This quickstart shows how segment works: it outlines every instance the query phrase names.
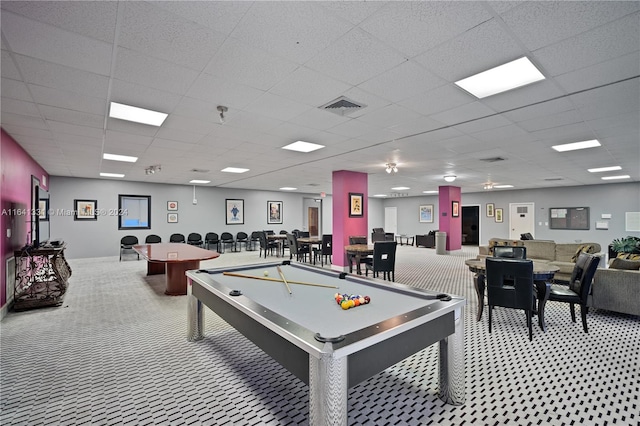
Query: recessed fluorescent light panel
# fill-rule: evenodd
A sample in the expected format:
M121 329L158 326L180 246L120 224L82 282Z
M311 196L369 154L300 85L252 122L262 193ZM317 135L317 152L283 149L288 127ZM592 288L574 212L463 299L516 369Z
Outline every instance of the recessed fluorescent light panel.
M385 197L388 195L384 194L377 194L373 195L373 197Z
M289 191L297 190L297 188L293 187L281 187L280 190Z
M612 167L608 167L596 168L588 169L588 172L595 173L613 171L619 170L623 169L619 166L610 166Z
M552 146L553 149L559 152L562 152L576 150L602 146L598 140L587 140L589 141L584 141L566 144Z
M630 177L630 175L619 175L617 176L611 176L601 177L602 180L610 180L625 179L629 179Z
M250 170L251 169L242 168L228 167L226 168L221 170L222 172L235 173L244 173Z
M501 189L502 188L512 188L515 186L511 185L493 185L493 188Z
M406 187L400 186L402 187L394 187L390 189L395 190L399 190L397 191L404 190L409 190L410 188L411 187Z
M192 180L188 183L195 184L207 184L211 182L210 180Z
M427 191L423 191L424 194L434 194L439 192L435 190L429 190Z
M480 73L456 82L455 84L478 98L483 98L520 87L545 79L544 75L535 67L527 57L524 57Z
M108 177L121 178L125 176L124 174L112 173L100 173L100 176L103 177Z
M158 112L150 110L113 102L111 101L109 117L145 124L155 126L161 126L168 114Z
M314 151L325 147L325 146L308 142L301 141L297 141L281 148L284 149L306 153Z
M136 162L138 159L138 157L121 155L105 153L103 155L103 159L116 161L127 162Z

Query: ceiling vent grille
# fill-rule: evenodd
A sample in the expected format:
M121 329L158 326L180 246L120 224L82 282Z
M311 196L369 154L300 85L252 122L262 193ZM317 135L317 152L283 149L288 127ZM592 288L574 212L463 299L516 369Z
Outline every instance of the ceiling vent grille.
M480 161L486 162L488 163L492 163L506 160L505 158L501 157L497 156L499 157L493 157L480 159Z
M190 171L196 173L207 173L211 171L209 170L201 169L193 168L195 169L191 169Z
M318 108L343 116L366 107L366 105L360 104L352 100L342 96Z
M543 180L548 181L560 181L564 179L560 177L554 177L552 178L546 178Z

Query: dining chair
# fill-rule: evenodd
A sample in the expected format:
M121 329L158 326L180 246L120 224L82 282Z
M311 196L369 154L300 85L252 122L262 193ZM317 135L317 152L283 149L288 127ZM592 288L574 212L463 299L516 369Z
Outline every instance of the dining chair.
M532 317L535 311L535 307L533 275L533 264L532 260L498 258L488 257L486 260L486 272L487 292L489 312L489 334L492 330L492 311L495 306L524 310L529 331L529 340L532 341Z
M367 237L363 236L349 236L349 243L350 245L363 244L367 244Z
M210 249L211 245L215 245L216 249L216 251L220 251L220 241L219 236L217 233L213 232L209 232L205 235L205 239L204 241L207 249Z
M200 247L203 245L203 242L201 234L197 233L190 233L187 238L187 244L192 245Z
M185 243L185 237L183 234L177 233L175 233L170 236L170 242L173 243Z
M322 237L322 242L320 248L313 248L314 256L314 264L318 256L320 257L321 265L324 265L324 263L329 257L329 261L326 263L331 263L332 251L332 234L324 234Z
M600 260L598 256L592 254L580 253L573 270L568 286L564 285L552 284L549 297L549 301L569 303L572 321L576 323L575 308L576 303L581 306L581 315L584 332L588 333L586 317L588 312L587 299L591 288L592 282Z
M121 238L120 245L120 254L119 259L121 262L123 252L129 250L133 250L133 246L138 244L138 238L134 236L130 235ZM139 253L136 252L138 256L138 261L139 259Z
M526 247L522 246L493 246L493 257L507 258L518 259L526 259Z
M291 260L295 255L297 262L301 260L306 261L306 255L309 253L308 246L298 244L297 237L293 234L287 232L286 237L289 246L290 258Z
M238 246L238 250L241 251L242 245L243 243L245 246L245 250L248 250L249 237L247 233L242 231L241 231L236 234L236 245Z
M395 281L395 260L396 256L397 242L393 241L375 241L374 246L373 255L370 262L368 260L365 264L365 275L368 276L368 271L371 270L374 278L378 277L381 271L383 274L383 279Z
M258 247L260 247L260 232L262 231L252 231L252 232L249 238L249 242L247 250L254 251L257 243Z

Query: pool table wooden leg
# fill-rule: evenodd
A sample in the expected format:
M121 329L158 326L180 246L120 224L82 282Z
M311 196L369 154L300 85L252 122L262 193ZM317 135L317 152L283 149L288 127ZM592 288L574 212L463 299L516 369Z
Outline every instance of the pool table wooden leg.
M196 341L204 338L203 326L204 322L204 307L202 303L199 299L192 295L192 283L190 279L188 279L187 288L187 305L188 303L187 312L187 324L188 328L187 333L187 341Z
M309 425L326 425L347 426L348 372L347 357L335 358L333 356L331 344L327 343L325 349L330 353L322 353L320 358L309 355Z
M454 405L463 405L465 402L465 364L464 359L465 355L464 340L464 307L454 311L455 317L455 330L453 334L440 341L439 350L439 363L440 367L439 382L439 398L446 403Z

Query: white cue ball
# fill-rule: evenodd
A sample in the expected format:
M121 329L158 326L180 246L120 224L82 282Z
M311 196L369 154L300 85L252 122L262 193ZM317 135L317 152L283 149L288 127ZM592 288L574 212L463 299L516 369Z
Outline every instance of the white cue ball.
M265 277L269 275L269 273L266 269L264 272L264 275Z

